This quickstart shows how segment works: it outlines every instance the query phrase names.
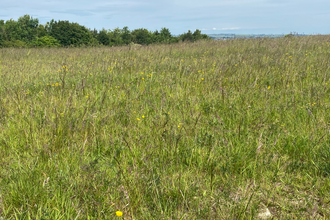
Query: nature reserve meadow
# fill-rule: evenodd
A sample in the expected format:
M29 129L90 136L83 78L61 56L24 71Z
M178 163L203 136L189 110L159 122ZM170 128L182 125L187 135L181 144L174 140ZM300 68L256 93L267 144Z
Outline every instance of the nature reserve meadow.
M0 219L170 219L330 219L330 35L297 37L293 36L274 39L239 39L223 41L206 40L193 43L182 43L145 46L132 45L119 47L0 49Z

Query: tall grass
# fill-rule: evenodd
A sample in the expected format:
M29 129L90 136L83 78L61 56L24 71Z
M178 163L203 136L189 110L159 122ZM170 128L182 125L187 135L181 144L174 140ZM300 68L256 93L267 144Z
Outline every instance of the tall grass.
M186 44L146 46L141 47L46 49L0 49L0 216L4 219L246 219L260 218L265 209L271 213L267 216L282 219L330 218L330 144L329 140L330 104L330 36L308 36L276 39L247 39L223 41L204 41ZM116 217L116 211L122 211L124 216Z

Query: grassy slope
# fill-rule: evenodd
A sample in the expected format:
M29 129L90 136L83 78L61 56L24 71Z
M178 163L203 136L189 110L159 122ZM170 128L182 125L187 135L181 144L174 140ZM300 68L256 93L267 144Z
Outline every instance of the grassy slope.
M329 59L330 49L330 36L315 36L311 37L200 42L195 43L134 48L44 49L0 49L0 215L7 219L156 219L229 219L255 218L267 207L275 218L283 219L302 218L329 218L330 163L329 136L330 78ZM115 215L117 210L124 212L122 218Z

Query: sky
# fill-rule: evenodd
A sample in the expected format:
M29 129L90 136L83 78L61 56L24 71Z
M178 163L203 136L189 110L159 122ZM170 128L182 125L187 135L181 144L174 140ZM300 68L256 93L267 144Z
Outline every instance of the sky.
M7 20L12 19L16 20L21 16L28 14L34 18L38 18L40 23L44 24L52 19L57 20L68 20L71 22L76 22L88 28L101 30L103 28L107 29L122 28L127 25L130 30L141 28L145 28L152 31L159 30L163 27L169 28L173 35L181 34L189 30L193 31L199 29L206 34L234 33L235 34L287 34L291 32L301 34L330 34L330 0L165 0L91 0L28 0L0 0L1 5L0 10L0 20Z

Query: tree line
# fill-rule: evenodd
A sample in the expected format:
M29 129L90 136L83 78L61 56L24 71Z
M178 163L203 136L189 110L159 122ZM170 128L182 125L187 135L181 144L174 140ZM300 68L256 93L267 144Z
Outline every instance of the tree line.
M173 36L170 31L170 30L164 27L159 31L150 31L144 28L135 29L131 31L128 27L118 28L111 30L101 29L103 30L91 30L80 24L67 21L54 21L54 19L44 25L39 23L39 19L33 17L29 15L25 15L15 20L11 19L6 21L0 19L0 47L49 47L88 46L96 46L101 45L112 46L116 46L132 44L138 44L147 45L157 43L175 43L181 41L196 41L202 39L210 39L207 35L203 34L198 29L193 32L189 31L178 36Z

